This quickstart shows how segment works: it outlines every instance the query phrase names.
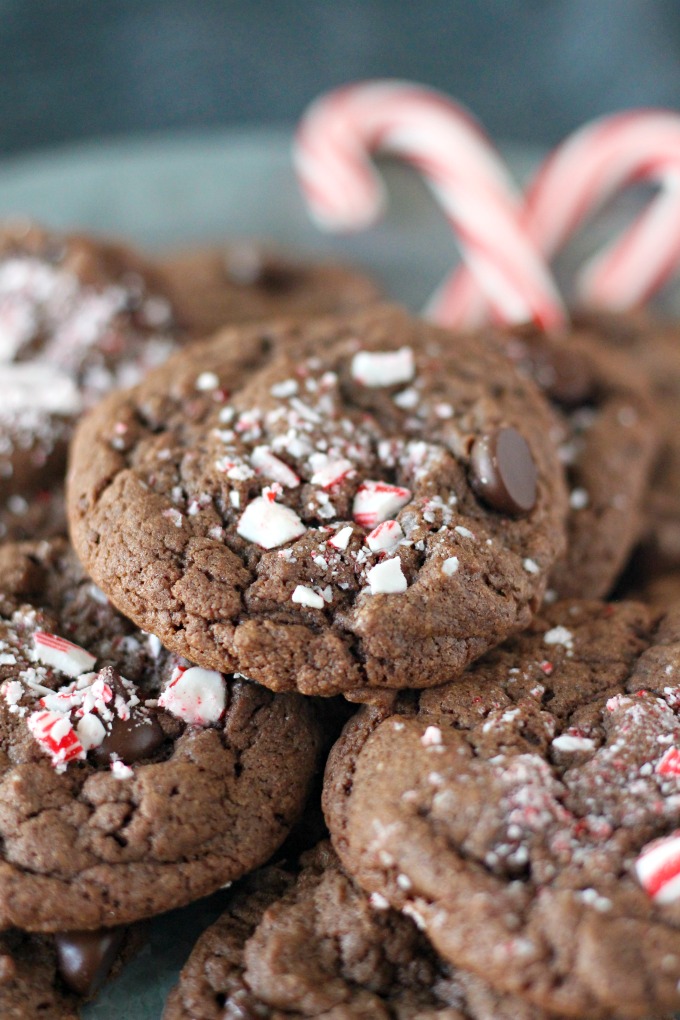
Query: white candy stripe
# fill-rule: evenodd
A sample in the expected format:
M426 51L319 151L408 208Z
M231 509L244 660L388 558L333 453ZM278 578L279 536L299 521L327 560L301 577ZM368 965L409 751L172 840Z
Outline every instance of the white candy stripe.
M641 885L656 902L668 903L680 896L680 833L675 832L669 836L652 842L645 847L635 863L635 869Z
M518 204L511 182L489 142L460 107L434 91L407 82L377 81L348 86L317 99L307 110L298 129L294 153L297 172L311 215L324 230L361 230L378 218L384 203L384 188L368 157L377 151L395 154L420 171L454 228L465 260L497 317L506 322L534 321L548 328L564 323L561 302L547 270L518 223Z
M34 635L35 652L40 662L53 667L74 678L92 669L97 659L85 650L61 637L46 632L38 631Z
M656 183L660 190L630 226L583 266L577 276L576 291L582 304L613 310L624 310L644 302L674 273L680 261L680 115L666 111L635 111L598 119L582 127L559 146L541 166L527 192L522 221L530 237L548 259L553 257L582 225L610 198L636 181ZM489 306L476 280L465 270L455 273L440 289L436 306L430 308L430 316L448 326L473 327L489 316Z

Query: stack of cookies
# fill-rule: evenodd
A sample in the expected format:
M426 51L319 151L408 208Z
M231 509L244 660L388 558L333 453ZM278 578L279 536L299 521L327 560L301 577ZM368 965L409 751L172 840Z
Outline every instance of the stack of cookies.
M126 248L17 227L0 238L0 372L9 401L0 407L0 753L0 1015L69 1017L143 942L142 921L233 884L220 919L202 935L166 1005L165 1020L307 1017L464 1020L667 1018L680 1008L680 582L680 442L674 417L680 389L676 331L637 317L583 319L564 337L529 328L452 333L382 301L373 282L345 266L306 266L253 246L189 253L152 263Z

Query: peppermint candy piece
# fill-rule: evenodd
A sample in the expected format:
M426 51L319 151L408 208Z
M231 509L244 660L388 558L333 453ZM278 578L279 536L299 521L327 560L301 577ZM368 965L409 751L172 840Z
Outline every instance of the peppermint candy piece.
M323 597L308 586L297 585L291 596L292 602L314 608L323 608L325 603Z
M77 724L76 731L78 737L85 752L93 748L101 745L106 736L106 729L100 719L94 714L90 712L82 717Z
M174 671L170 683L158 699L158 704L175 716L192 725L207 726L217 722L224 713L226 705L226 683L221 673L199 667L183 668L178 666Z
M254 448L250 457L250 461L257 473L269 478L287 488L294 488L300 485L300 477L285 463L273 454L268 446L262 445Z
M352 537L353 531L352 526L346 526L335 533L333 537L327 543L336 549L343 551L346 550Z
M310 459L313 469L313 473L310 479L311 484L326 489L330 488L341 481L355 467L347 458L338 458L332 459L323 454L313 454Z
M410 381L414 377L415 369L413 350L409 347L403 347L396 351L384 352L359 352L352 358L351 372L352 378L361 384L371 388L388 387Z
M356 522L366 528L373 528L377 525L391 518L408 502L412 495L411 490L379 481L367 480L360 485L355 496L353 504L353 517Z
M53 766L63 768L69 761L85 759L86 753L68 718L64 715L50 711L33 712L28 718L27 723L29 730L44 752L50 755Z
M96 662L96 657L80 647L61 637L42 631L37 631L33 637L36 654L40 662L53 667L73 678L90 671Z
M656 903L669 904L680 898L680 830L676 830L670 836L653 841L645 846L635 863L635 871L642 887Z
M403 573L400 559L396 557L378 564L369 570L366 575L369 583L371 595L378 594L403 593L407 587L407 580Z
M247 506L238 523L237 531L240 536L266 549L276 548L304 534L307 528L294 511L286 506L275 502L273 492L256 498Z
M404 537L403 531L399 523L395 520L387 520L380 524L366 537L366 541L371 551L375 552L392 551Z
M658 775L667 776L680 776L680 750L676 747L670 747L664 754L655 767L655 771Z

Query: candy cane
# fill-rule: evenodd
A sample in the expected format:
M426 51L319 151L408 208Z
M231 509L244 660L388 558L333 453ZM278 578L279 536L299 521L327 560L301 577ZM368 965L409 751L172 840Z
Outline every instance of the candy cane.
M384 187L371 162L370 154L380 151L396 155L419 170L442 207L459 240L462 255L497 318L506 323L533 321L545 328L560 327L565 320L561 302L548 271L518 223L519 205L512 184L490 144L464 111L441 94L406 82L376 81L347 86L319 98L306 110L299 127L294 148L294 160L309 211L320 227L331 231L360 230L377 220L385 204Z
M664 111L635 111L597 119L581 128L559 146L541 166L528 189L521 219L529 235L548 259L552 258L581 226L614 195L634 183L644 181L658 184L659 192L630 227L584 264L576 279L576 295L582 305L621 311L644 302L667 280L680 263L680 115ZM438 292L436 304L430 305L429 316L450 326L477 326L492 310L474 277L463 269L453 274Z

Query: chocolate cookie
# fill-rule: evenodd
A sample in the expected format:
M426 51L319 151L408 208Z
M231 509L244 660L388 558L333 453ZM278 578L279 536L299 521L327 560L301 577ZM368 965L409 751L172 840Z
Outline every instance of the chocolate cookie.
M158 267L172 296L172 303L181 324L194 335L207 336L226 325L284 317L316 316L329 313L347 313L374 303L381 297L379 288L368 276L351 267L330 262L305 262L254 241L246 240L217 248L186 250L166 258Z
M563 549L566 502L561 467L551 437L553 418L533 384L519 375L494 341L454 336L386 305L356 316L228 330L178 356L129 393L106 400L81 424L72 451L69 493L71 527L76 550L95 580L124 613L172 649L205 667L241 671L272 689L327 695L364 689L432 686L457 676L472 659L529 623L556 557Z
M634 359L637 366L647 372L652 382L662 433L662 446L653 474L646 506L646 526L643 536L643 548L648 572L680 568L680 428L678 410L680 399L680 326L676 323L663 322L644 312L623 315L599 315L587 320L595 323L601 341L611 347L624 351Z
M318 729L310 704L293 695L276 696L242 677L226 677L166 654L156 639L141 633L119 615L84 574L65 541L0 547L0 924L42 932L113 926L184 904L216 889L264 862L281 843L301 812L317 761Z
M224 1017L295 1018L323 1016L349 1020L369 1017L380 1020L542 1020L546 1015L517 999L497 997L481 980L456 972L438 958L412 920L388 908L379 896L368 897L343 871L329 844L322 844L302 858L303 869L298 875L276 868L266 869L245 880L224 915L202 935L168 1000L163 1016L164 1020L220 1020Z
M133 384L149 368L162 362L176 345L177 332L161 278L130 249L74 235L58 235L36 227L18 226L0 230L0 502L0 538L9 539L64 533L63 479L65 472L66 449L76 418L112 389Z
M345 867L361 885L415 919L444 959L483 978L500 994L518 996L546 1011L587 1018L656 1016L680 1009L680 609L662 616L637 603L561 602L548 609L524 633L475 664L459 682L433 691L397 695L392 709L364 707L348 724L327 765L324 807L334 844Z
M556 338L527 329L505 335L508 354L517 365L539 385L552 404L560 425L560 448L570 494L566 554L554 566L548 588L557 597L597 598L606 596L614 586L644 528L654 458L658 452L659 426L649 381L637 362L623 353L603 347L600 330L590 326Z

